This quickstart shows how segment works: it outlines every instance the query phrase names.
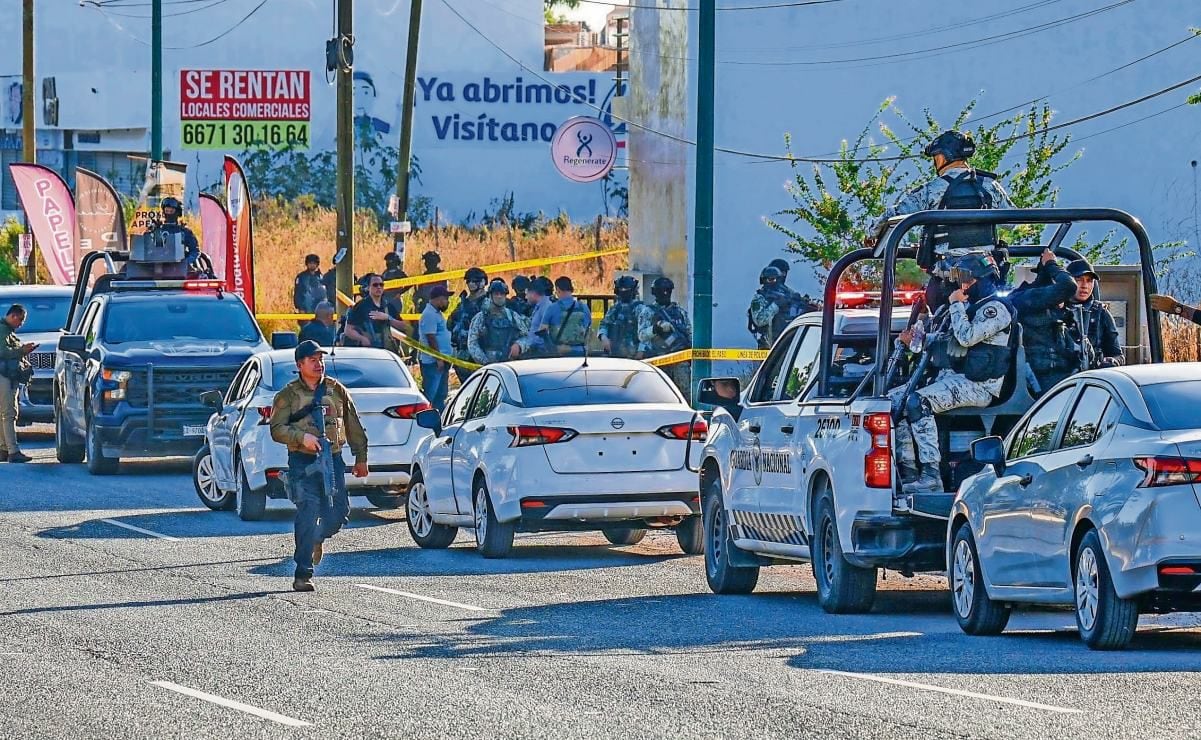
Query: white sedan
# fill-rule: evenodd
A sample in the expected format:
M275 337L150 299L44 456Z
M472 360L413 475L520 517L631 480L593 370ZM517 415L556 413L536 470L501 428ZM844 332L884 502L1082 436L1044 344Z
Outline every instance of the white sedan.
M694 555L703 551L697 472L688 457L702 448L707 426L662 371L639 361L608 358L562 358L497 363L481 369L467 380L441 416L431 410L418 415L417 422L435 432L417 446L406 514L411 537L423 548L447 548L461 527L473 528L478 551L486 558L505 557L511 550L515 531L601 531L613 544L636 544L650 528L673 528L683 552Z
M298 375L292 349L260 352L245 362L226 391L209 391L202 398L215 409L206 427L205 443L193 459L193 480L198 496L207 507L216 510L236 509L244 521L262 518L268 498L286 499L287 450L270 438L269 419L274 395ZM380 349L340 347L326 357L326 372L349 388L369 440L369 475L362 479L347 475L348 494L364 496L380 508L396 508L408 486L413 455L419 442L430 435L414 425L417 413L432 408L397 355Z

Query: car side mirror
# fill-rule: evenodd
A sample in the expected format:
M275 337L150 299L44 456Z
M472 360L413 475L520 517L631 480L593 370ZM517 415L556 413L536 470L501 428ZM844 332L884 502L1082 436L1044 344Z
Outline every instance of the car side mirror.
M294 349L298 344L298 336L296 332L277 331L272 333L271 340L271 347L276 350L285 349Z
M85 353L87 349L87 342L85 336L77 334L68 334L60 337L58 347L60 351L76 354L82 357Z
M1003 439L998 436L990 436L975 440L971 444L971 456L974 462L986 465L991 465L998 476L1003 475L1006 467Z
M436 436L440 436L443 429L441 421L440 412L435 409L427 409L417 413L415 418L416 424L422 428L432 430Z
M214 410L220 410L223 406L223 396L221 392L216 390L210 390L200 394L200 400L203 405Z
M740 403L741 394L741 383L738 378L727 377L725 378L708 378L700 381L698 389L698 402L712 406L727 406Z

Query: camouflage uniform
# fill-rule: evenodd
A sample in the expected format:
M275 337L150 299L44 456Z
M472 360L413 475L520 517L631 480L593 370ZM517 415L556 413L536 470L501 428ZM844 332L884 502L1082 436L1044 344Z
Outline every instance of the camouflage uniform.
M497 307L489 301L488 307L474 316L468 331L468 355L472 361L482 365L509 360L510 347L516 342L524 353L529 347L529 319L505 306Z
M661 304L649 305L638 315L638 337L640 344L640 351L644 357L650 358L662 356L692 347L692 328L686 311L676 301L665 305ZM690 363L685 360L660 367L686 396L690 396Z
M756 337L758 349L769 349L778 337L793 319L803 314L800 303L794 302L793 296L801 297L797 294L778 285L774 286L767 285L761 287L754 295L748 313L750 328Z
M614 357L642 359L642 354L639 337L639 327L643 320L643 314L650 314L650 310L641 300L619 301L611 306L600 323L597 337L602 340L608 338L611 344L610 355Z
M325 438L329 440L335 472L334 478L338 483L331 505L325 498L320 475L305 472L317 457L303 447L304 434L320 436L311 412L314 393L299 377L285 386L274 398L270 420L271 439L288 447L288 496L297 508L295 527L295 548L296 576L306 578L313 576L313 546L337 533L348 519L350 509L345 484L345 465L341 455L341 448L348 444L356 462L367 463L368 440L354 403L346 387L333 378L323 378L325 389L322 405L325 412Z
M894 217L939 208L949 187L948 177L954 178L970 172L972 168L966 165L958 165L946 168L940 175L909 190L876 221L868 231L869 234L881 234L886 228L888 220ZM985 186L993 200L992 208L1016 208L1007 192L996 178L984 178ZM979 245L984 248L993 245Z
M468 337L472 322L477 314L484 310L488 295L482 291L477 297L462 296L459 303L451 313L448 319L448 326L451 332L451 343L454 350L453 355L460 360L473 361L468 349ZM465 380L472 372L456 365L455 371L461 381Z

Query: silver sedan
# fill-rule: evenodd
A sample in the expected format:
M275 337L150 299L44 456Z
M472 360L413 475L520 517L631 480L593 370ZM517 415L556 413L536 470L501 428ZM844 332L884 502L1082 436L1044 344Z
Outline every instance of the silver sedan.
M1080 636L1090 648L1120 649L1132 640L1141 611L1201 611L1201 412L1201 363L1178 363L1089 371L1059 384L1026 414L1006 439L987 437L972 444L972 457L985 468L964 482L952 507L948 533L948 573L956 615L963 630L971 634L997 634L1005 628L1012 607L1021 604L1074 605Z

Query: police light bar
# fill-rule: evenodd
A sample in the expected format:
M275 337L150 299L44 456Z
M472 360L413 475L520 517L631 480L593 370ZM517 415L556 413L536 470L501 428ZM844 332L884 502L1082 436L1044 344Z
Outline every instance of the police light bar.
M864 306L881 299L881 293L877 291L841 291L836 294L836 301L838 305L851 307ZM919 290L898 290L893 293L894 304L909 305L913 303L916 298L925 291Z
M171 279L167 280L144 279L142 280L133 280L113 281L111 285L113 289L179 289L191 291L223 291L223 281L210 279L196 280Z

